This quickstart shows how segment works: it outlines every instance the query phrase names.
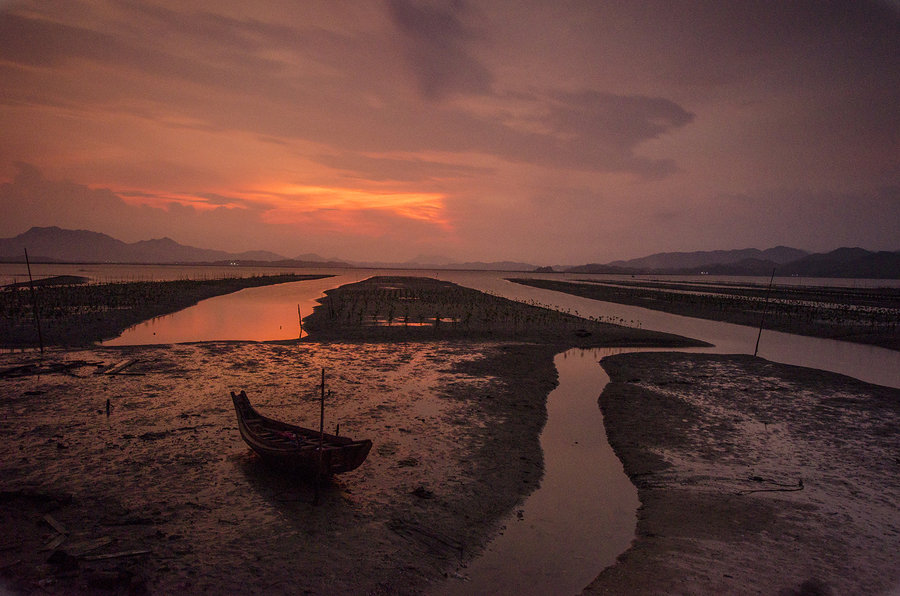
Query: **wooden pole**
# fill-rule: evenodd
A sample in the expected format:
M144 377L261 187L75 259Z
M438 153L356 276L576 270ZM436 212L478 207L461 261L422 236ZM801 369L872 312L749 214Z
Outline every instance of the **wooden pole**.
M769 296L773 283L776 268L773 268L772 274L771 276L769 285L767 289L763 313L762 314L759 327L758 335L754 352L754 357L757 356L763 325L766 315L768 307L769 300Z
M299 328L299 338L303 339L302 338L303 329L302 328L302 320L301 311L299 303L297 305L298 314Z
M24 249L27 268L29 276L31 299L32 297L33 311L34 317L37 330L41 355L43 355L44 351L42 336L37 299L30 267L30 263L27 252L27 248Z
M316 506L319 504L320 496L320 486L322 471L322 461L324 438L324 416L325 394L325 368L323 368L321 375L321 383L320 387L321 391L320 408L320 432L318 452L318 458L315 483L315 493L313 505Z

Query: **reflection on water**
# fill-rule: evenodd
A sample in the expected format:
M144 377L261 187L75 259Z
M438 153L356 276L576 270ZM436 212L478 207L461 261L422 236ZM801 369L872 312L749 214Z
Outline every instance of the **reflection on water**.
M467 594L575 594L590 583L604 567L613 564L617 556L627 549L634 535L635 512L639 504L636 489L625 474L622 465L607 441L597 398L609 379L597 362L601 357L624 350L609 348L589 350L573 349L557 355L555 361L559 376L559 385L548 397L548 421L541 435L545 470L540 486L506 522L505 530L492 541L484 553L459 572L464 579L450 579L433 593L444 595Z
M300 334L300 320L297 312L304 317L310 314L325 290L348 282L345 276L295 282L244 289L236 292L207 299L190 308L142 323L130 328L117 338L104 342L105 346L160 344L223 340L267 341L297 339Z
M751 327L683 316L631 306L593 300L568 294L520 285L507 281L501 276L476 275L470 272L459 272L447 278L457 283L518 301L534 301L562 310L569 310L586 317L611 317L640 323L641 328L676 334L701 340L714 344L713 352L725 354L753 354L758 329ZM868 382L893 387L900 387L900 353L879 347L763 330L758 356L771 361L837 372Z

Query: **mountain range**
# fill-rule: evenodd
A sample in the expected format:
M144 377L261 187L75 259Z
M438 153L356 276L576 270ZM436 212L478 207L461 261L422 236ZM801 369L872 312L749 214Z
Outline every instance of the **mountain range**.
M26 232L13 238L0 239L0 261L21 261L27 248L30 260L37 262L120 263L148 264L197 263L210 263L240 261L274 264L290 261L290 266L296 266L295 262L320 264L327 261L316 255L306 255L290 260L281 255L267 251L250 251L238 253L199 248L180 244L169 238L156 239L127 243L104 234L86 230L70 230L55 227L33 227Z
M737 250L660 253L627 261L615 261L608 264L591 264L563 269L569 273L644 274L721 275L736 275L768 276L774 271L780 276L900 279L900 251L891 252L887 251L872 252L861 248L840 248L830 252L813 254L794 248L779 246L768 250L748 249Z
M442 256L421 256L403 263L348 262L326 259L310 252L290 259L269 251L251 251L236 253L186 246L166 238L127 243L101 233L84 230L69 230L56 227L35 227L13 238L0 239L0 262L22 262L26 248L30 259L34 262L167 264L236 264L252 266L313 267L349 267L486 270L501 271L554 271L571 273L744 275L767 276L775 269L780 276L871 278L900 279L900 252L874 252L859 248L842 248L826 253L811 254L799 249L781 246L765 250L751 249L658 253L641 258L568 267L537 267L528 263L506 261L456 263Z

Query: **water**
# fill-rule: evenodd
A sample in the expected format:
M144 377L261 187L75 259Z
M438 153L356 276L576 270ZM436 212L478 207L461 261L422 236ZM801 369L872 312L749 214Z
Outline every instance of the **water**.
M759 329L751 327L676 315L632 306L598 301L553 291L512 283L497 275L489 276L461 272L445 278L462 285L511 299L526 302L536 302L561 310L567 310L585 317L615 317L635 326L695 338L714 344L716 353L729 354L753 354ZM867 382L893 387L900 387L900 353L879 347L763 330L759 348L759 356L772 361L841 373Z
M556 356L554 361L559 375L559 385L547 398L548 419L540 438L544 456L544 475L539 488L506 520L504 529L489 545L483 554L460 572L462 579L454 578L437 587L432 595L493 594L540 595L577 593L592 581L602 569L614 563L617 556L628 548L634 534L635 512L639 505L637 490L625 474L621 462L608 443L597 398L609 379L597 362L603 356L622 352L622 348L591 349L571 349Z
M126 330L118 337L102 343L107 346L162 344L222 340L266 341L296 339L300 336L300 324L298 312L304 317L310 314L326 290L356 280L347 276L334 277L250 288L204 300L194 306L175 313L143 322Z

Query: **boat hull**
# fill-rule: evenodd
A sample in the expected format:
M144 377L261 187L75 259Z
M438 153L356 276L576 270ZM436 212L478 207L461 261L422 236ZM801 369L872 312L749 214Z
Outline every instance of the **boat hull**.
M242 390L239 394L231 393L237 417L240 434L249 447L263 460L269 464L306 474L332 475L354 470L364 462L372 446L371 440L359 440L323 433L283 422L261 415L252 406Z

